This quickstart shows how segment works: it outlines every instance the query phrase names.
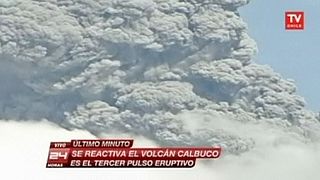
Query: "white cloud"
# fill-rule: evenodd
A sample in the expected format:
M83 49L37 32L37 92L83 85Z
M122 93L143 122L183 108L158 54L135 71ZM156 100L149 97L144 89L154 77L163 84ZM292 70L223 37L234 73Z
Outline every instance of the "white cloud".
M285 133L281 130L273 130L260 125L244 126L243 125L238 132L239 126L229 127L239 133L246 133L256 138L258 144L253 150L241 155L224 155L219 159L213 162L209 161L198 161L196 167L192 169L46 169L45 166L50 141L70 141L71 139L94 138L94 136L84 131L68 131L48 122L26 122L2 121L0 124L0 138L1 146L0 150L1 166L1 179L23 179L27 180L54 179L68 179L72 180L91 179L150 179L154 180L166 178L167 179L183 179L190 180L198 178L206 180L212 179L225 180L243 180L247 179L256 180L281 179L286 180L299 180L304 179L317 180L320 176L318 169L320 160L319 145L315 144L306 144ZM133 136L129 134L104 134L100 137L118 138L120 137L135 138L135 147L152 146L158 146L153 141L137 136Z
M159 169L161 170L151 169L80 169L47 169L45 168L49 147L50 141L69 141L72 139L91 139L95 137L87 132L78 130L74 131L68 131L48 122L26 122L2 121L0 124L0 143L1 141L0 156L1 160L0 167L2 169L1 174L1 179L14 179L37 180L45 179L49 180L60 179L81 180L88 179L95 179L100 180L108 178L109 179L150 179L159 180L165 178L174 179L178 178L191 179L198 177L202 177L209 180L211 177L201 174L201 170L190 169L180 170L173 169L171 170ZM156 145L156 144L149 140L135 135L135 146L138 147ZM105 134L101 136L112 138L119 138L118 134ZM120 137L125 137L130 138L132 135L125 136L123 133Z

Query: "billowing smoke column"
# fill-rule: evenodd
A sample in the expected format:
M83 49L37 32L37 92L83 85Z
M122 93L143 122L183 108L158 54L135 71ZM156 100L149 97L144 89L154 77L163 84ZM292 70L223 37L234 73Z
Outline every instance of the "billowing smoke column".
M237 154L247 151L255 147L256 141L254 137L230 127L236 125L242 127L247 125L264 124L271 128L279 128L289 134L293 134L304 142L315 141L319 136L320 124L315 114L305 109L304 100L295 94L296 88L293 82L284 79L270 68L250 61L257 51L255 42L249 37L246 25L237 12L238 7L248 4L249 0L91 0L4 0L0 2L0 115L2 119L47 119L67 128L76 128L85 129L98 136L108 132L131 133L147 137L162 145L221 145L227 153Z

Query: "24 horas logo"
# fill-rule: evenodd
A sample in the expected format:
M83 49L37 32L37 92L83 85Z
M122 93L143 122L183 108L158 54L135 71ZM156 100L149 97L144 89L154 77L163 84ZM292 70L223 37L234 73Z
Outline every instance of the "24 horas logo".
M285 13L285 29L288 30L303 30L305 27L305 19L304 12L302 11L288 11L286 12Z

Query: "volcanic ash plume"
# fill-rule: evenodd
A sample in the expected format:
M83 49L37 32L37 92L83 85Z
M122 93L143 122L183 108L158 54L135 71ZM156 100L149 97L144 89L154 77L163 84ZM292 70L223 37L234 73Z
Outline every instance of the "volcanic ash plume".
M315 114L305 109L304 99L295 94L296 88L293 82L284 79L270 68L250 61L257 51L256 43L248 35L246 25L241 18L237 10L240 6L247 4L249 0L100 0L93 1L78 0L1 0L0 5L0 118L21 120L32 119L47 119L69 129L79 128L87 130L99 137L106 133L127 133L146 137L161 145L189 146L194 145L221 145L227 154L239 154L253 150L261 144L261 133L271 135L275 132L263 132L267 129L272 129L276 132L281 132L281 137L289 136L303 143L314 143L319 137L320 124ZM271 145L282 140L275 137L270 139Z

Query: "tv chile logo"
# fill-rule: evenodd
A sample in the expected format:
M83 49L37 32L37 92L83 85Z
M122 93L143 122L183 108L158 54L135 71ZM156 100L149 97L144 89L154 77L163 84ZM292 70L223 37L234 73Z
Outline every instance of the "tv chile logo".
M305 26L305 16L303 11L289 11L285 12L285 29L288 30L304 30Z

